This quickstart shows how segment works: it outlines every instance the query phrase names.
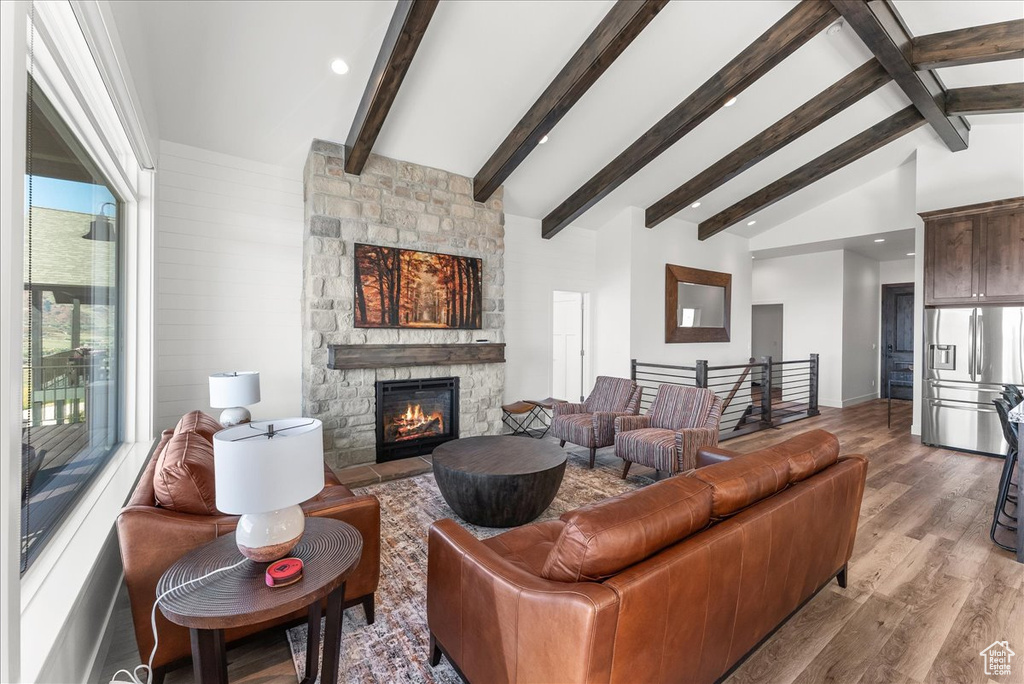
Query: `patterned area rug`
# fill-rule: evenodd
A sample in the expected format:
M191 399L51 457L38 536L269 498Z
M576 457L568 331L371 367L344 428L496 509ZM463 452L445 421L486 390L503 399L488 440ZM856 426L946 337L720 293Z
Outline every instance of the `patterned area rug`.
M428 664L428 633L426 617L427 559L427 535L430 524L441 518L454 518L479 538L494 536L503 530L479 527L460 521L444 501L431 473L420 476L373 485L355 491L377 495L381 504L381 579L376 595L376 623L367 626L361 607L350 608L344 612L340 684L359 683L434 682L442 684L459 684L461 680L445 658L436 669ZM600 465L592 471L587 468L587 452L571 452L559 494L538 520L555 519L564 512L652 483L649 478L632 476L626 481L621 480L619 469ZM303 625L288 630L287 635L298 680L304 676L308 628Z

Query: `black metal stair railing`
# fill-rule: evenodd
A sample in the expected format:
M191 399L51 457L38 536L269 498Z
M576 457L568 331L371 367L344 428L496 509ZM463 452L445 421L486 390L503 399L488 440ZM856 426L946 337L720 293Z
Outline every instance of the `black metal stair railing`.
M812 416L818 415L819 356L812 353L809 358L775 362L771 357L764 357L759 361L752 358L745 364L711 366L707 360L697 360L693 366L677 366L643 362L633 359L631 363L631 378L645 390L641 402L641 412L646 412L653 402L658 386L668 384L708 388L723 399L723 413L720 425L720 440L725 440Z

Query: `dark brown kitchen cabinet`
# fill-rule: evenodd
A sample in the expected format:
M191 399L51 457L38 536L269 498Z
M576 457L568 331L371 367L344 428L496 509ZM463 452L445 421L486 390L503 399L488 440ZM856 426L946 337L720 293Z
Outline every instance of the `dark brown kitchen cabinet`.
M925 306L997 304L1024 304L1024 197L921 213L925 223Z

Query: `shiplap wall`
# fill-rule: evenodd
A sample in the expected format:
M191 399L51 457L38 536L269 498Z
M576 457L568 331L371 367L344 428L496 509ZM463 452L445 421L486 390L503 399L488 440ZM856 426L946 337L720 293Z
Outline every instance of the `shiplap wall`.
M299 415L301 403L301 308L303 201L301 169L290 170L162 140L158 171L156 273L156 428L172 427L182 414L197 407L217 416L220 411L209 408L208 377L211 372L238 370L260 371L262 402L250 407L254 419Z

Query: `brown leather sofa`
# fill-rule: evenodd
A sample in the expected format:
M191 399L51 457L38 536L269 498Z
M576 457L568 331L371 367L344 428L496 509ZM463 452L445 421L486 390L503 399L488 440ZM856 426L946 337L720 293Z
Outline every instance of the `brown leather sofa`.
M482 684L517 682L601 683L712 682L724 676L801 605L835 577L845 587L846 564L851 557L868 463L861 455L838 458L839 444L832 434L814 430L778 446L741 456L716 448L698 461L712 464L563 515L560 519L517 528L481 541L450 519L439 521L430 528L427 607L433 665L446 655L467 681Z
M199 412L186 415L174 430L165 431L127 504L118 515L116 526L141 662L147 662L153 646L151 615L157 582L165 570L187 552L235 529L238 517L219 513L199 514L171 510L157 501L167 502L167 480L181 474L160 473L161 455L173 449L179 440L171 441L179 433L190 431L186 448L208 454L208 464L191 462L189 475L199 496L207 496L211 502L214 490L212 475L212 434L220 427L213 419ZM345 607L362 604L368 623L374 621L374 593L379 582L380 506L375 496L356 496L340 482L325 464L325 488L314 498L302 504L306 516L325 517L345 521L361 532L364 544L360 562L346 583ZM158 609L159 647L154 659L155 682L161 681L166 670L184 663L191 651L189 630L167 621ZM271 627L305 619L307 611L301 610L278 620L226 631L224 640L228 643Z

